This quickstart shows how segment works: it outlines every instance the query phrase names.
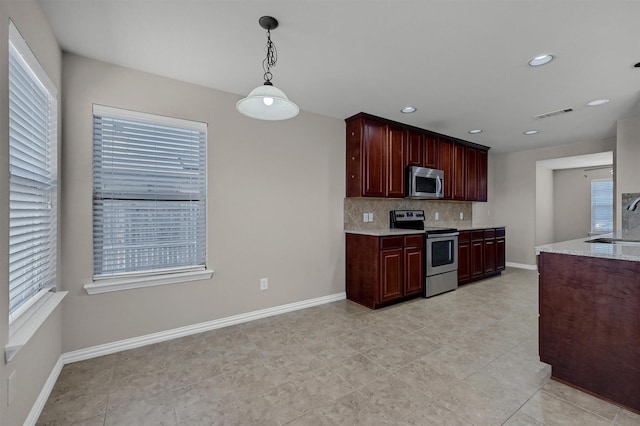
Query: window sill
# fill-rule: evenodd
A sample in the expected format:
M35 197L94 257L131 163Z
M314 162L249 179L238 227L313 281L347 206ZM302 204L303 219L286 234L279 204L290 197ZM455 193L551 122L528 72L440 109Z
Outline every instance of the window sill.
M119 291L141 288L187 282L208 279L213 275L214 271L207 269L203 270L151 276L122 278L103 280L84 285L85 291L90 295Z
M33 307L33 313L25 312L25 315L30 315L26 320L15 332L10 335L9 340L5 348L5 363L9 363L21 348L26 345L44 323L50 315L61 302L67 294L67 291L60 291L58 292L52 292L41 299L37 305Z

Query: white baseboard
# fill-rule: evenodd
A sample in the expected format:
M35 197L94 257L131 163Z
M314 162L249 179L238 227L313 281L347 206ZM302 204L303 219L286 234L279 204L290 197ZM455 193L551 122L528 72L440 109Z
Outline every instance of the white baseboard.
M40 393L30 411L28 416L24 422L24 426L35 426L60 374L64 365L62 356L60 356L53 368Z
M530 270L537 270L537 266L535 263L534 265L517 263L510 262L506 262L506 266L516 268Z
M330 295L260 310L178 328L99 345L62 354L62 359L64 364L80 361L152 344L190 335L264 318L298 310L346 299L346 293L342 292Z

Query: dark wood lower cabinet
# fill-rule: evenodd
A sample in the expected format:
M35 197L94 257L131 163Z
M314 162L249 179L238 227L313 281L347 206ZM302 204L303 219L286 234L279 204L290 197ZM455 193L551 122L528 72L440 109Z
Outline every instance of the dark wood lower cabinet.
M424 286L424 234L389 236L381 237L347 233L346 238L346 291L348 299L373 309L422 295Z
M640 276L640 262L543 252L538 256L539 282L539 348L540 360L551 365L553 378L623 406L640 414L640 286L638 280Z
M458 284L461 285L499 274L505 269L506 255L505 257L506 237L505 228L496 228L476 229L469 231L461 231L459 236L458 245Z

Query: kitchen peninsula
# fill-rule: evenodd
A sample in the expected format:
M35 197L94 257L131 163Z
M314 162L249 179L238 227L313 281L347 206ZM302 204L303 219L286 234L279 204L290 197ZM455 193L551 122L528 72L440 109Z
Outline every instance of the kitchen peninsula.
M588 242L588 238L537 247L539 274L539 348L540 360L551 365L553 378L570 385L640 413L640 241L639 236L617 233L601 238L599 243Z

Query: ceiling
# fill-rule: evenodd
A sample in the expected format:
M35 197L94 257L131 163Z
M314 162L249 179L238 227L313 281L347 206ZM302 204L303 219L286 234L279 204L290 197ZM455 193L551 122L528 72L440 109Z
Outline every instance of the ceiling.
M252 89L262 83L262 61L265 55L266 33L257 23L262 15L276 16L281 25L271 33L279 54L277 66L273 70L273 83L287 94L301 109L341 119L362 111L485 145L500 153L615 137L616 120L640 114L640 69L633 66L640 61L640 1L600 0L274 0L266 1L168 0L41 0L62 49L76 54L245 96ZM529 58L548 52L556 56L548 65L534 68L528 65ZM533 116L573 107L573 112L539 120ZM599 107L587 107L585 102L605 97L612 101ZM401 114L400 109L408 104L418 108L414 114ZM540 133L526 137L523 131L537 129ZM467 131L481 128L483 132L474 136Z

